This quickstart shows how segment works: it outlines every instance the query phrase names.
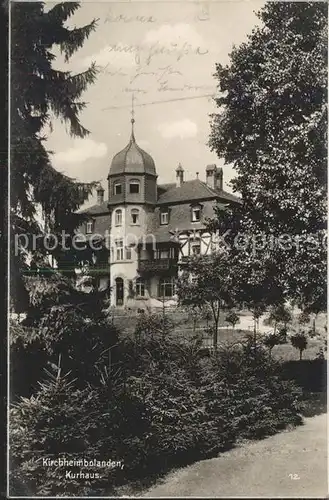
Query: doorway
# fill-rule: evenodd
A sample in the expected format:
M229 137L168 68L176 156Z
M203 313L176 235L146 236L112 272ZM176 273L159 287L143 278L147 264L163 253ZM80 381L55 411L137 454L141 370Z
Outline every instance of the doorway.
M122 278L116 278L115 283L116 281L116 305L119 306L123 305L124 293L124 282Z

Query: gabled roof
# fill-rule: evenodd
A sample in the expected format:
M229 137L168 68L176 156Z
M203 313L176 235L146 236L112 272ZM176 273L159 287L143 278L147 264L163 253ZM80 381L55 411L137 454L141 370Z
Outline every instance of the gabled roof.
M170 187L162 194L159 195L157 204L161 205L166 204L180 203L205 199L215 199L239 202L239 198L234 195L223 190L215 190L211 188L204 182L198 179L184 182L181 186L178 187L174 184Z

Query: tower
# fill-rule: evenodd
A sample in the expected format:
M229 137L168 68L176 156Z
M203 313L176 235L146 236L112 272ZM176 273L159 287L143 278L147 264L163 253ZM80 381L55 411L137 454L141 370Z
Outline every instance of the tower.
M154 161L151 156L138 146L136 142L134 127L135 122L133 109L132 111L131 126L131 134L129 142L125 148L113 157L108 176L108 204L111 216L110 232L111 250L111 305L119 307L125 305L137 276L138 257L137 252L137 244L140 239L147 231L148 214L153 211L157 198L157 176Z

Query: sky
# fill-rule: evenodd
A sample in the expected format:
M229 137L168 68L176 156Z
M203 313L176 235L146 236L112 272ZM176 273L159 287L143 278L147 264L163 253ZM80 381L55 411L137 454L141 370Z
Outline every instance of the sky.
M68 26L82 26L97 18L97 28L77 53L65 64L59 53L54 66L74 72L84 71L93 61L99 66L99 73L96 81L82 96L88 107L81 113L81 122L91 132L86 139L70 138L66 125L55 121L53 132L48 131L48 148L54 152L53 163L56 169L80 181L100 181L107 193L107 177L113 156L127 145L130 137L131 125L132 94L134 98L135 135L137 143L153 157L157 170L159 183L174 182L176 166L181 163L185 171L185 180L195 179L198 171L200 180L205 180L205 166L212 163L223 166L223 162L207 145L210 129L210 114L217 111L212 97L216 94L217 81L214 77L216 63L227 64L233 46L239 46L259 21L255 14L265 3L260 1L216 1L208 2L176 1L136 1L126 2L85 2L69 21ZM231 165L224 167L224 189L231 191L229 182L235 174ZM88 200L86 207L96 202L94 195ZM49 9L53 5L47 1Z

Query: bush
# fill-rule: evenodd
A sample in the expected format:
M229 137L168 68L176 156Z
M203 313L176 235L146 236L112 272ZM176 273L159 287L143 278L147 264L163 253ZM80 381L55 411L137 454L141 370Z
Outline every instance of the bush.
M50 375L50 379L42 384L37 395L30 398L22 398L12 407L10 415L10 458L11 462L10 481L10 495L18 494L23 489L37 495L47 496L56 495L83 495L92 490L95 484L104 487L109 478L109 472L106 468L80 467L47 466L44 460L55 459L79 460L83 458L90 459L98 458L104 461L104 456L97 456L91 442L91 437L98 424L100 412L97 406L98 397L94 391L86 389L82 390L77 390L72 382L65 377L55 377ZM76 473L80 472L89 473L91 477L83 481L79 479L65 479L66 470ZM105 480L94 479L93 474L105 473Z
M317 358L311 360L286 361L282 365L282 377L287 380L292 380L302 388L304 392L312 392L317 393L322 392L326 392L327 386L327 363L325 359Z
M300 424L299 392L293 384L281 378L279 365L269 358L265 348L257 342L247 340L234 346L220 348L216 354L207 358L200 356L201 342L197 338L186 342L161 333L143 337L138 342L134 337L125 339L119 346L120 359L109 374L105 369L98 387L80 389L63 377L42 385L37 395L20 401L11 411L11 450L14 467L13 478L26 482L26 490L42 495L67 493L81 495L102 494L112 492L115 485L123 481L161 471L204 457L210 457L230 447L240 438L260 438L292 424ZM56 458L62 454L68 457L110 458L124 462L124 469L103 470L100 479L63 482L58 471L50 467L45 468L35 458L42 449L42 456Z
M153 338L159 336L160 333L163 336L167 335L172 329L174 325L171 319L165 314L148 314L142 313L138 318L136 325L134 334L139 341L144 337L149 338Z
M103 314L95 308L90 308L89 304L56 304L43 312L40 317L31 319L32 314L21 324L11 324L10 332L11 348L11 383L12 397L22 396L29 397L37 390L37 383L46 368L52 363L56 363L60 354L62 361L62 368L64 372L70 371L73 378L78 378L77 382L80 387L84 387L86 382L97 383L100 369L106 364L115 362L115 347L118 341L118 332L114 325L109 323ZM22 377L22 372L27 375Z

